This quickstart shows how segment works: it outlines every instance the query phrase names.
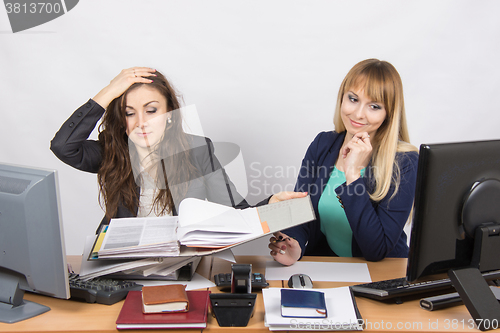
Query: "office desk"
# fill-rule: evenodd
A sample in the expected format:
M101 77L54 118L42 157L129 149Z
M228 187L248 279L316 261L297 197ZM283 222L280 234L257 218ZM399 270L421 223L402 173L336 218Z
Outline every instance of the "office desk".
M361 314L367 325L365 331L388 332L481 332L468 326L471 318L464 305L437 311L431 312L420 309L418 300L406 302L400 305L394 304L387 304L364 298L355 297ZM39 316L14 324L6 324L0 323L0 332L104 332L117 332L115 322L121 308L123 301L110 306L98 304L89 304L79 301L54 299L49 297L31 294L26 294L26 299L49 306L52 310ZM264 325L264 307L262 294L258 292L254 313L247 327L240 328L234 327L219 327L216 320L209 314L207 328L202 332L267 332L268 330ZM406 259L385 259L379 262L367 262L371 277L373 281L387 279L404 276L406 269ZM213 280L213 275L223 272L230 272L231 263L215 258L208 257L202 260L197 270L198 273ZM254 272L265 273L265 262L273 259L269 256L236 256L237 263L250 263ZM340 258L304 257L303 261L363 262L367 261L356 258ZM350 285L349 283L317 282L313 283L315 288L326 288ZM78 271L80 256L69 256L68 261L72 263L75 271ZM268 281L271 287L282 287L286 281ZM178 330L178 332L198 332L201 330ZM218 288L212 288L212 292L218 292ZM131 332L142 332L135 330Z
M469 328L471 317L464 305L432 312L421 309L419 305L419 300L407 301L402 304L384 303L356 296L356 301L361 314L366 323L365 331L392 332L480 332L477 328ZM384 280L404 276L406 272L406 259L388 258L378 262L368 262L359 258L311 257L304 257L302 261L321 261L355 263L367 263L372 281ZM262 295L258 293L254 314L247 327L240 329L219 327L215 319L210 317L207 327L203 332L215 332L219 331L232 332L238 330L246 332L269 331L264 325L264 308ZM271 261L272 257L238 256L237 263L251 263L254 271L264 273L265 269L265 261ZM212 267L212 275L222 272L230 272L230 263L215 258ZM324 282L313 282L314 288L331 288L352 285L356 283ZM270 287L286 287L287 281L270 281Z
M117 332L115 323L124 301L121 301L112 305L107 305L92 303L90 304L85 302L74 300L65 300L28 293L25 293L25 299L51 307L51 310L43 314L17 323L11 324L0 323L0 332ZM208 278L211 267L211 258L203 258L198 266L196 272L204 277ZM75 272L79 272L81 261L81 256L68 256L67 260L72 266ZM178 332L200 332L200 330L179 330ZM141 332L137 329L130 332ZM143 332L152 332L151 329ZM168 331L177 332L173 329Z

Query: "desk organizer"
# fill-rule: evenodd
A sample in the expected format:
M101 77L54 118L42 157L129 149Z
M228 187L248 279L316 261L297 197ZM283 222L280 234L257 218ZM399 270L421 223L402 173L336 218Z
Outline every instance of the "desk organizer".
M213 313L220 327L246 327L253 313L256 298L256 294L246 293L210 293L210 299Z

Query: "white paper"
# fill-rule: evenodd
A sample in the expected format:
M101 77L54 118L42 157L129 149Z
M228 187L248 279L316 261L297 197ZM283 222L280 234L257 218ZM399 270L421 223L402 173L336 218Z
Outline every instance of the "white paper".
M262 290L265 309L265 326L272 330L306 330L310 331L319 330L361 330L356 313L349 287L343 287L339 288L317 289L313 290L324 292L327 310L327 318L293 318L281 316L281 288L267 288Z
M182 201L179 208L179 226L177 230L177 236L181 245L205 247L209 244L216 247L228 246L258 237L264 233L262 229L256 208L250 208L243 210L236 209L194 198L187 198Z
M186 258L182 257L173 257L177 260L173 261L170 261L171 258L164 264L157 265L147 269L141 269L144 276L154 275L161 276L166 276L174 272L184 266L196 260L198 261L202 259L198 257L190 257Z
M219 258L223 260L231 262L236 263L236 261L233 253L231 249L229 249L216 253L213 254L213 257Z
M186 290L190 290L203 289L208 288L215 287L215 283L214 283L198 274L199 273L195 273L190 281L180 281L158 280L130 280L135 282L144 286L170 285L171 284L181 284L186 285Z
M313 262L299 261L290 266L285 266L275 261L268 261L266 264L266 270L265 275L267 280L287 280L294 274L307 274L313 282L316 281L339 282L346 282L367 283L372 282L367 265L366 263L353 263L321 262Z
M99 258L139 257L137 256L147 257L177 255L179 254L179 247L175 233L177 226L178 217L165 216L163 217L129 218L111 219L110 223L104 237L101 248L98 252Z
M160 263L154 258L147 258L133 261L113 260L96 260L88 261L87 259L92 248L95 236L87 236L84 248L79 276L83 279L88 279L107 274L115 273L124 270L134 269L143 266L145 267Z
M197 224L202 222L206 220L220 215L226 212L234 209L234 208L227 206L203 200L192 198L186 198L182 200L179 206L179 210L178 215L183 217L179 222L179 226L184 227Z
M122 272L124 271L128 274L142 274L142 269L153 270L153 272L156 265L160 269L164 269L169 266L171 266L183 261L196 258L192 257L188 259L184 257L147 258L135 260L87 260L93 245L95 238L94 234L86 237L86 240L79 274L82 279L89 279L109 274Z

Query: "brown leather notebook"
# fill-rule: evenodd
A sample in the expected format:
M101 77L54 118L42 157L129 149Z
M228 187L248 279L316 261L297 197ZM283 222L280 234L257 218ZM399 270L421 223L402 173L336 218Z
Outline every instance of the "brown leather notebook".
M180 284L172 284L174 285L144 286L142 289L142 293L143 313L179 312L185 312L189 310L189 303L185 287L187 286Z

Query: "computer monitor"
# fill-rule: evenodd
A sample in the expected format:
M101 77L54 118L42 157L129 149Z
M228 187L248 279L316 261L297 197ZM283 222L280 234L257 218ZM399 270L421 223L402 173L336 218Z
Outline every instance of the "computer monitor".
M459 289L464 288L471 284L486 284L479 271L484 272L500 270L500 139L491 141L484 141L421 145L417 176L414 215L410 241L410 247L407 270L407 280L413 281L426 276L448 272L454 286L459 292L464 302L468 305ZM481 292L468 290L471 296ZM455 274L468 274L464 277L456 277ZM499 306L495 299L492 306ZM473 268L465 270L460 268Z
M50 310L48 307L32 302L23 299L25 291L66 299L70 297L68 277L57 181L57 172L52 170L45 170L36 168L11 165L0 163L0 322L12 323L35 316Z

